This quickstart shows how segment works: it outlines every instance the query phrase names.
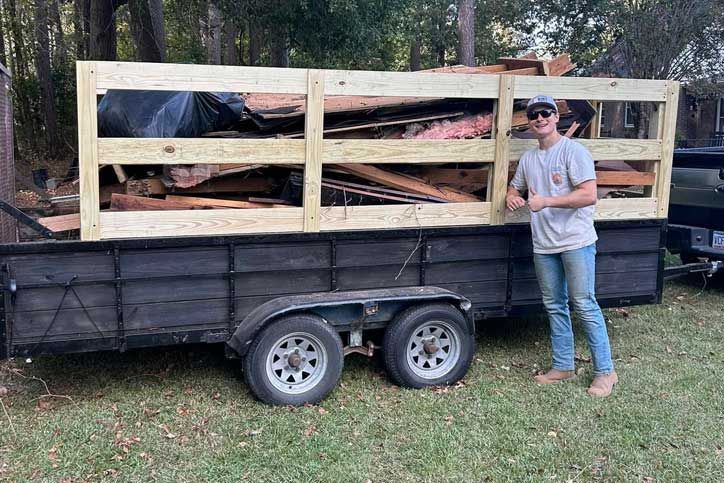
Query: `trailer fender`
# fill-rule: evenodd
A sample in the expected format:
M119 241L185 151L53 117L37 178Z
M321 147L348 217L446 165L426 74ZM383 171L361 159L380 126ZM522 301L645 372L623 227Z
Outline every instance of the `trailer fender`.
M239 356L245 355L256 334L270 322L282 315L324 308L339 307L354 307L359 310L357 322L364 329L364 319L375 314L383 306L401 302L435 302L448 301L462 312L466 319L470 334L474 334L474 325L471 308L472 304L467 298L443 288L428 286L424 287L405 287L384 289L315 293L309 294L279 297L265 303L256 308L243 319L226 344Z

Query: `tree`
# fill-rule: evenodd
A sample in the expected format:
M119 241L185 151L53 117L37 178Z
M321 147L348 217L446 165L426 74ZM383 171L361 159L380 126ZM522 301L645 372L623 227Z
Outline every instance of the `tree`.
M208 5L208 13L206 25L204 31L204 36L206 44L208 64L221 65L221 32L222 22L221 11L215 0L209 0Z
M163 8L161 0L129 0L129 8L131 16L131 29L134 39L138 60L145 62L165 62L166 58L166 44Z
M40 91L40 100L45 137L45 143L49 156L55 158L59 153L58 128L56 114L54 88L51 72L51 65L48 29L48 2L44 0L35 0L35 15L34 19L36 46L35 59Z
M473 66L476 64L475 55L475 9L473 0L458 0L458 62L468 66Z
M90 13L89 58L93 60L116 60L117 50L115 11L121 6L127 3L129 0L119 0L97 1L90 0Z

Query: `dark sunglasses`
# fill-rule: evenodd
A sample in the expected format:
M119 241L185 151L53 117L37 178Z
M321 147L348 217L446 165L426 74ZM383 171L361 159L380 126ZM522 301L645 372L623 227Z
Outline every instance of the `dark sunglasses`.
M539 110L538 110L527 113L527 118L532 121L532 120L536 120L538 118L539 114L545 119L546 119L552 116L556 111L555 111L551 109L541 109Z

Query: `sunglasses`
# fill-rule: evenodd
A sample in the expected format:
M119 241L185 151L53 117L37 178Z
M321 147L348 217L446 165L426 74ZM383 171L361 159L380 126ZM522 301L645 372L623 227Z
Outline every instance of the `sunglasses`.
M555 111L551 109L542 109L538 110L527 113L527 116L528 120L536 120L540 114L544 119L546 119L552 116L556 111Z

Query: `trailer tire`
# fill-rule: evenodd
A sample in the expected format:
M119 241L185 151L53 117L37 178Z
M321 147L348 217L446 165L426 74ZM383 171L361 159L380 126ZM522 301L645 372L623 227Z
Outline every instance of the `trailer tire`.
M327 396L336 386L341 375L344 361L342 342L338 333L320 317L310 314L295 314L283 317L271 323L256 336L243 360L243 371L246 383L257 398L268 404L297 406L307 404L316 404Z
M383 346L385 366L389 377L399 385L412 388L421 388L429 386L452 384L464 377L470 366L475 350L475 339L468 331L465 318L460 311L448 304L425 304L411 307L399 314L386 330Z

